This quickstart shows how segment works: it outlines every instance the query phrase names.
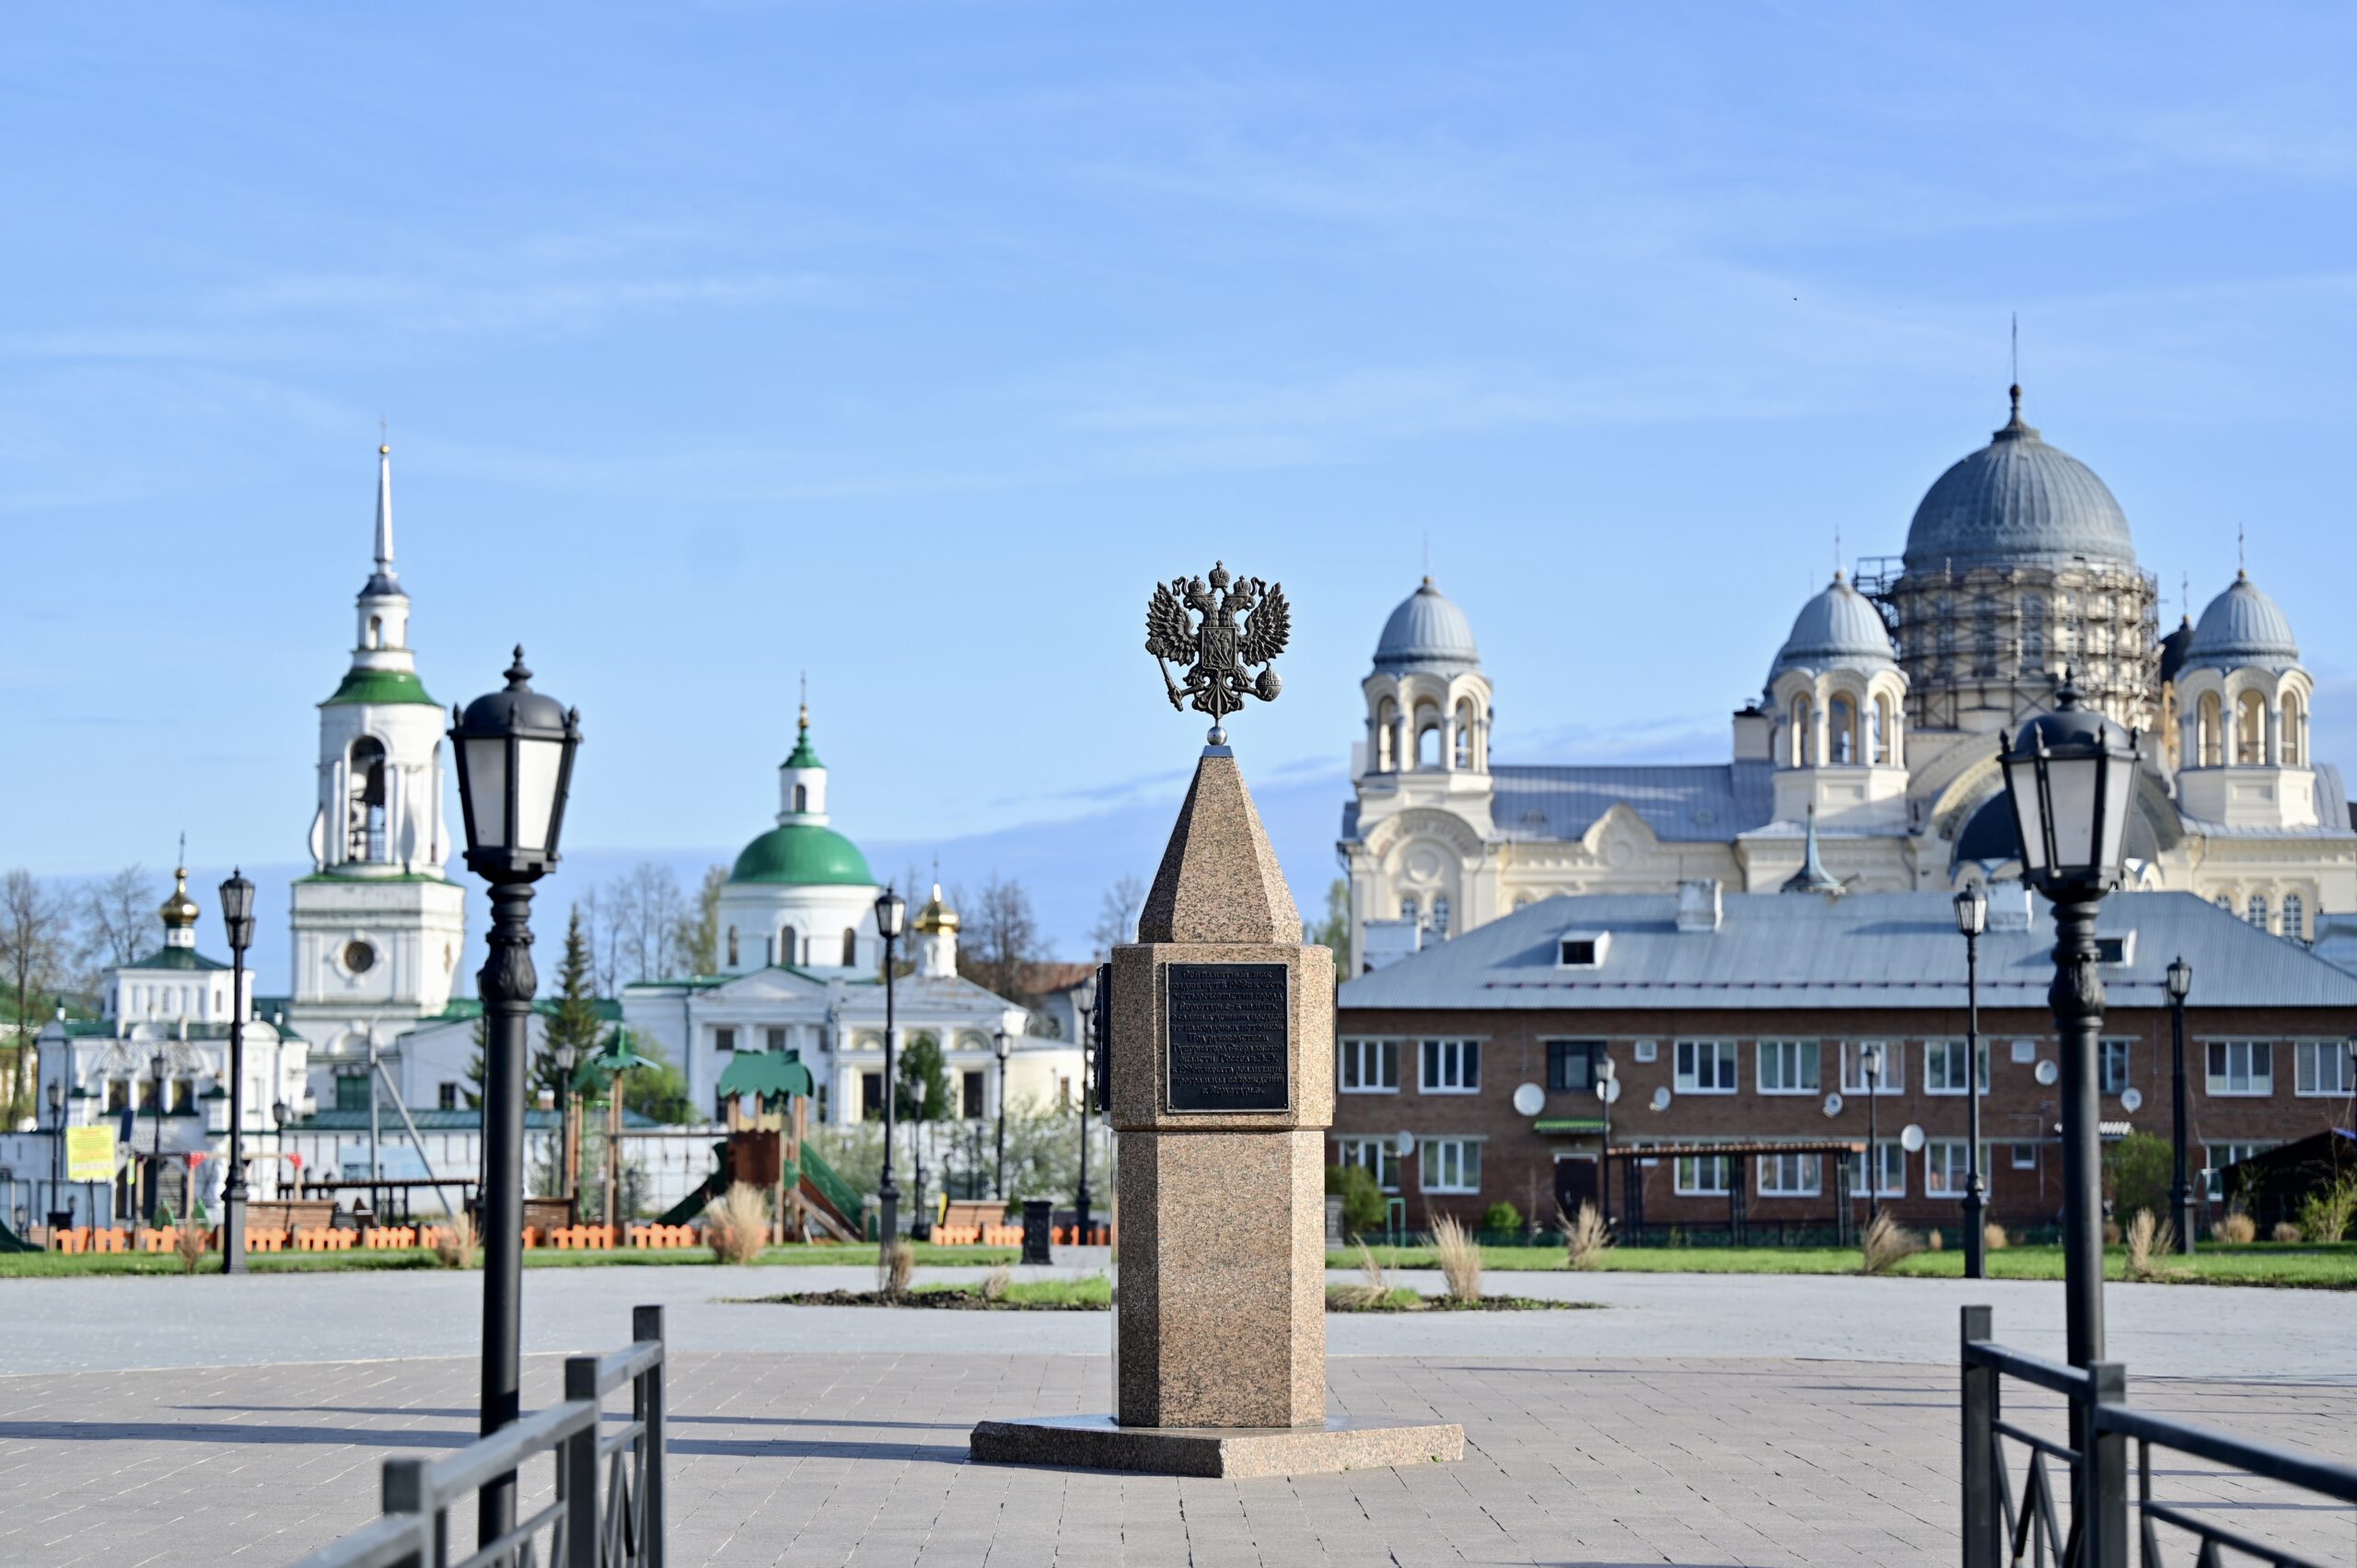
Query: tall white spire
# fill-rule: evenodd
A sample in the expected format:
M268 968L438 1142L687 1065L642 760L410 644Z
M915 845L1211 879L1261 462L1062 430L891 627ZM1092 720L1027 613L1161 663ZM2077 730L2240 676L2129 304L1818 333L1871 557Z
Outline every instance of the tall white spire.
M379 444L379 472L375 525L375 568L377 576L389 582L395 579L389 466L389 445Z

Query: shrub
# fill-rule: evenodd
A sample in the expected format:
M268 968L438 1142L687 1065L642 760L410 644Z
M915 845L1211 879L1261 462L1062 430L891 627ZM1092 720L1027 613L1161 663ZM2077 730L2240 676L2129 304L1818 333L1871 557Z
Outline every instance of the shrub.
M916 1260L913 1246L908 1239L897 1237L880 1246L877 1262L877 1293L888 1300L898 1301L908 1294Z
M2298 1225L2286 1221L2278 1223L2273 1228L2271 1240L2282 1244L2293 1244L2301 1242L2305 1235Z
M2308 1240L2326 1243L2340 1242L2347 1233L2353 1214L2357 1216L2357 1176L2345 1175L2331 1182L2318 1185L2301 1201L2299 1225Z
M2211 1226L2212 1240L2228 1245L2248 1245L2256 1239L2257 1232L2256 1223L2247 1214L2237 1211L2230 1213L2215 1222Z
M1986 1225L1984 1230L1984 1245L1987 1251L2001 1251L2010 1247L2010 1237L2002 1225L1992 1222Z
M1353 1237L1383 1231L1387 1218L1387 1206L1373 1172L1359 1165L1337 1165L1327 1167L1325 1191L1329 1196L1341 1196L1343 1200L1342 1226L1345 1234Z
M1482 1230L1492 1234L1514 1234L1521 1232L1524 1227L1524 1218L1518 1209L1508 1201L1492 1204L1485 1210L1481 1224Z
M2177 1241L2173 1222L2157 1218L2151 1209L2139 1209L2126 1231L2126 1277L2132 1280L2159 1281L2172 1277L2175 1271L2163 1266L2162 1260L2176 1252Z
M2103 1147L2105 1184L2112 1199L2114 1213L2131 1214L2142 1209L2165 1214L2174 1173L2174 1153L2169 1141L2149 1132L2133 1132Z
M720 1262L749 1265L758 1260L766 1246L770 1228L770 1207L768 1195L759 1187L741 1182L733 1184L725 1196L709 1209L704 1237Z
M2107 1219L2104 1222L2102 1233L2104 1243L2107 1247L2122 1245L2123 1234L2120 1226L2116 1220Z
M995 1303L1005 1299L1011 1280L1011 1271L1006 1264L1001 1263L993 1268L985 1277L980 1288L984 1301Z
M1877 1214L1869 1225L1862 1239L1864 1272L1869 1275L1885 1273L1893 1264L1922 1249L1922 1238L1904 1228L1887 1211Z
M1460 1222L1444 1214L1433 1221L1433 1238L1448 1296L1462 1303L1480 1300L1482 1260L1478 1243Z
M462 1213L449 1218L433 1232L433 1249L440 1265L447 1269L466 1269L473 1266L476 1241L472 1221L470 1215Z
M1583 1202L1576 1215L1562 1220L1569 1266L1575 1271L1593 1268L1600 1260L1600 1253L1611 1245L1608 1229L1596 1204Z

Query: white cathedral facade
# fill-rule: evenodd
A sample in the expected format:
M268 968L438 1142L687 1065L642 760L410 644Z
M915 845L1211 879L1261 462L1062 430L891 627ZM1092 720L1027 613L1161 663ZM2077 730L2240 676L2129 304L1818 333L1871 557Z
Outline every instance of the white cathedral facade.
M1363 687L1367 718L1338 847L1348 871L1353 951L1368 969L1553 894L1670 890L1691 879L1757 892L1793 887L1881 891L1941 889L2018 877L2018 848L1996 761L2004 734L2052 704L2065 673L2085 702L2142 733L2144 757L2129 849L2132 887L2195 892L2286 938L2313 938L2320 914L2357 911L2357 837L2340 772L2309 751L2311 680L2285 616L2241 573L2193 621L2157 635L2157 582L2137 563L2124 512L2098 477L2022 421L2018 387L2009 424L1937 479L1915 511L1902 557L1864 563L1854 583L1840 574L1802 607L1755 700L1736 713L1725 762L1630 767L1492 761L1492 687L1467 616L1427 579L1388 616Z

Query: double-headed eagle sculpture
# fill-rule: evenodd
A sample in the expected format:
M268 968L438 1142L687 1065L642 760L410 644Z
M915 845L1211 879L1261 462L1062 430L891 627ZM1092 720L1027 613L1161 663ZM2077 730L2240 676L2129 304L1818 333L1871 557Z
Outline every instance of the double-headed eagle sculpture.
M1156 586L1148 601L1146 650L1157 660L1174 710L1190 705L1213 719L1211 744L1225 744L1224 715L1242 710L1247 695L1272 702L1283 685L1274 668L1262 668L1256 678L1248 673L1249 667L1265 667L1283 650L1289 635L1289 608L1281 587L1255 577L1234 578L1220 562L1207 578L1177 578ZM1169 666L1182 666L1183 679L1173 680Z

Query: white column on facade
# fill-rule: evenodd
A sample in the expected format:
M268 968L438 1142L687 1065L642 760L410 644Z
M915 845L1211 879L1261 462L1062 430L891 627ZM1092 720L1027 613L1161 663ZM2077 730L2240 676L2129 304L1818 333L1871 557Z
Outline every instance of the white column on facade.
M1443 715L1440 726L1440 761L1444 771L1454 772L1457 766L1455 739L1456 725L1455 710L1452 706Z
M1414 767L1415 754L1412 744L1412 713L1403 694L1398 713L1395 717L1395 738L1393 749L1394 771L1404 771Z
M2264 755L2266 762L2271 766L2281 766L2282 761L2281 710L2277 700L2263 703L2264 722Z

